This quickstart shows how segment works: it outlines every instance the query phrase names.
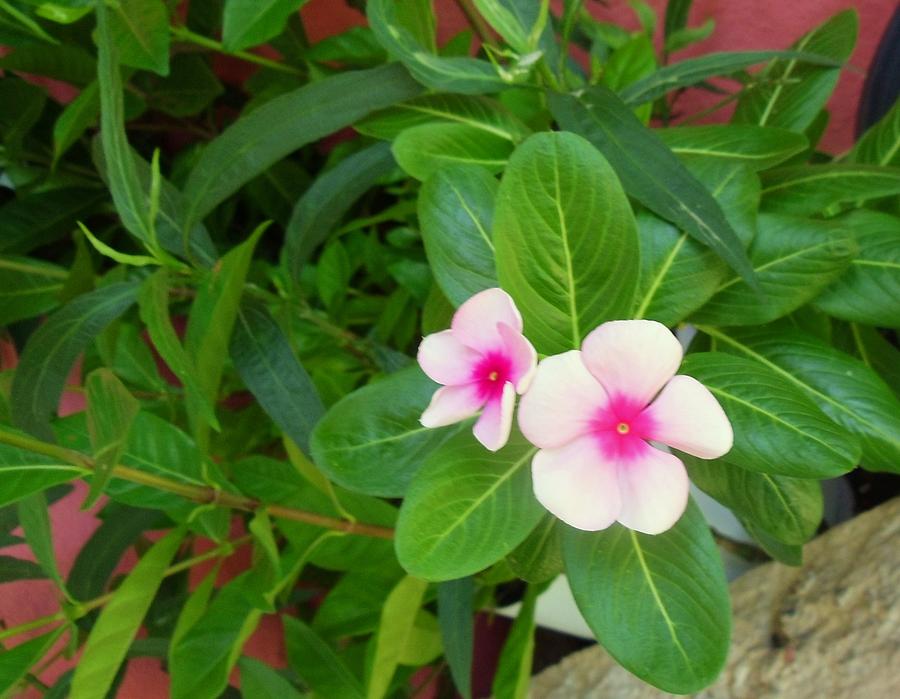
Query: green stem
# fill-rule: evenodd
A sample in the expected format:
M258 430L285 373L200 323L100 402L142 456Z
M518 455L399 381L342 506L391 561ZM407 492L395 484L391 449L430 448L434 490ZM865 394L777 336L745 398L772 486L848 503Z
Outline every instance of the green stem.
M493 40L489 26L472 3L472 0L455 0L455 2L466 18L468 22L484 44L490 44Z
M245 51L228 51L222 43L191 31L186 26L171 26L171 32L174 38L191 43L221 53L233 56L242 60L275 70L301 76L305 74L300 69Z

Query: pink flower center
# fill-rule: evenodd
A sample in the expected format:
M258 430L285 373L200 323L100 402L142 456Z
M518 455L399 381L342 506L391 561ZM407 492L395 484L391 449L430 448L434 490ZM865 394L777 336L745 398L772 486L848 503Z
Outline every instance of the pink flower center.
M646 442L654 430L654 421L645 411L645 405L626 396L612 396L606 406L600 409L591 423L591 431L597 440L603 455L610 460L626 461L636 458L646 446Z
M512 369L510 358L500 353L493 352L484 355L474 368L472 378L474 382L478 385L479 395L483 400L491 400L502 395L504 385L510 378Z

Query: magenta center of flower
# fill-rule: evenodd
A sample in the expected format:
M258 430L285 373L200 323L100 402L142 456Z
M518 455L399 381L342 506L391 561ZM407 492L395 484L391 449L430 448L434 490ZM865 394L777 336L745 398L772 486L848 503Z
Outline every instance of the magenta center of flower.
M653 431L653 420L645 411L645 404L622 395L611 398L604 407L600 409L591 423L591 432L597 440L603 455L610 460L625 461L636 458L646 447L646 443Z
M480 398L484 400L489 400L500 397L503 391L504 384L511 379L512 369L510 359L505 355L498 353L488 353L474 366L472 380L477 384Z

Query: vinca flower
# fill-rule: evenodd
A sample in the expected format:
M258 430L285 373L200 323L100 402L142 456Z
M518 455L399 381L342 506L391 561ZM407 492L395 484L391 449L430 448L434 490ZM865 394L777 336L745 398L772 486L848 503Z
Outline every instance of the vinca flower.
M450 329L429 335L423 339L418 351L418 361L425 374L444 387L437 390L420 420L425 427L438 427L458 422L482 412L473 429L474 436L489 450L496 451L506 444L511 429L516 393L521 394L527 389L536 368L536 353L532 345L522 334L522 318L511 297L500 288L491 288L475 294L460 306L453 317Z
M688 502L689 480L681 459L649 443L654 441L704 459L720 458L732 448L732 427L713 394L696 379L676 373L684 354L678 341L666 327L654 321L628 320L603 323L586 337L580 349L549 357L540 362L531 388L520 403L518 423L524 436L540 449L531 463L535 496L551 513L573 527L589 531L605 529L616 521L636 531L657 535L673 526L682 514Z

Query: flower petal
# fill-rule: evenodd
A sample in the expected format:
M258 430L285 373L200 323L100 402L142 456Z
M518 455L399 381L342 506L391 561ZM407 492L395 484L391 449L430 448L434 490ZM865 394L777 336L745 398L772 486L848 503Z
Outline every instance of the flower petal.
M522 334L505 323L499 323L497 328L503 342L506 354L510 361L510 374L509 378L515 385L516 392L522 394L527 390L533 378L537 365L537 354L533 346Z
M478 441L490 451L496 451L503 447L508 440L511 430L515 399L515 388L511 382L505 382L501 396L488 401L482 414L473 428L473 433Z
M425 336L419 346L417 360L422 369L427 376L438 383L445 385L455 385L471 382L473 370L480 358L479 353L463 344L455 338L452 330L446 330Z
M621 510L617 518L620 523L629 528L647 534L659 534L671 528L678 520L686 508L689 490L689 480L683 463L673 455L647 445L633 458L618 463L618 481L621 494Z
M420 423L424 426L430 428L443 426L455 423L475 415L484 403L476 384L466 384L464 385L446 386L439 389L433 395L430 403L420 418Z
M520 334L523 327L522 318L511 297L500 288L491 288L477 293L462 304L457 310L451 322L451 328L456 338L468 347L482 352L496 349L503 344L497 328L498 323L504 323Z
M710 459L723 456L731 449L733 442L733 433L731 425L724 411L709 389L692 377L678 374L667 384L657 398L644 412L651 418L652 429L646 437L701 458Z
M535 455L532 464L533 485L535 496L551 513L572 527L589 531L605 529L619 517L621 502L615 463L604 460L594 438L585 435L561 447L541 450Z
M683 356L683 350L676 337L660 322L644 320L624 320L603 323L586 337L582 345L583 360L587 368L601 383L611 397L625 396L645 406L677 371Z
M565 353L548 357L540 362L530 387L521 401L518 413L518 424L523 434L530 442L543 449L560 447L587 432L593 419L607 402L607 395L598 381L588 372L582 361L582 353L575 349Z

